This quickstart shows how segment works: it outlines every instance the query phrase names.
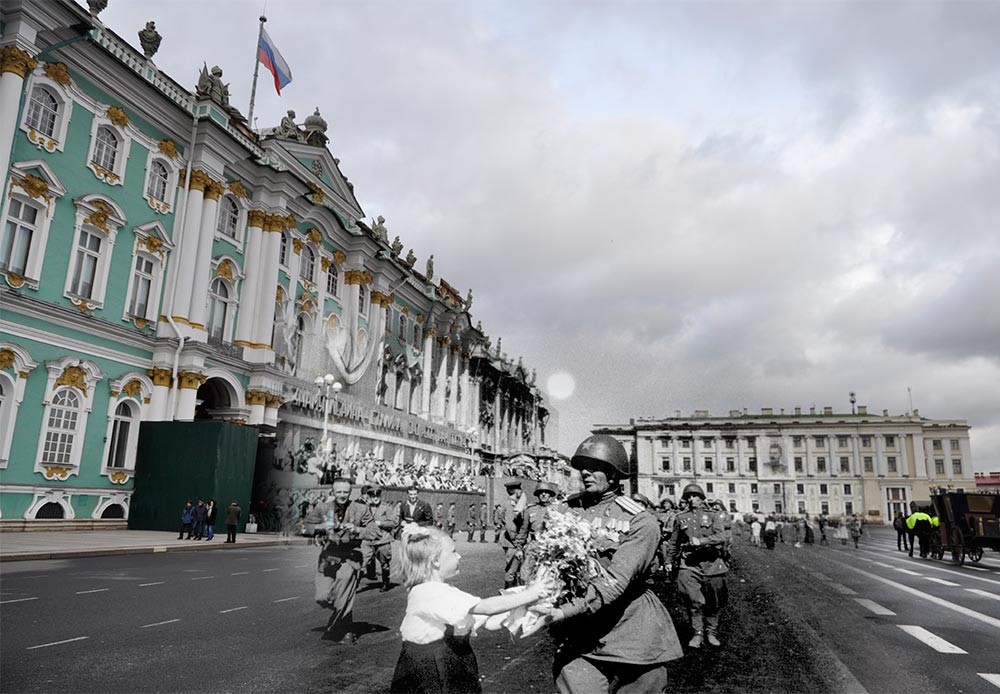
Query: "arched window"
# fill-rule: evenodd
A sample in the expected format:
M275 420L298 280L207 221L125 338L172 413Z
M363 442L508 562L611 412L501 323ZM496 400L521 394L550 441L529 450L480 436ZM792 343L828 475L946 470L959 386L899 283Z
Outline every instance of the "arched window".
M415 324L413 334L414 345L418 348L420 347L422 335L421 328L419 324Z
M393 321L392 310L388 308L387 315L385 326L385 331L387 335L391 335L393 327Z
M45 88L37 85L32 91L26 121L27 125L39 133L52 138L55 133L55 129L58 112L58 100Z
M304 346L306 325L304 317L300 315L296 319L295 350L295 362L296 368L301 368L301 360Z
M125 468L128 449L130 429L133 423L134 415L131 407L127 402L122 402L117 406L113 418L113 423L107 463L107 468Z
M399 337L401 341L406 342L406 326L407 322L405 313L400 312L399 319Z
M35 519L61 519L65 517L65 510L61 504L54 502L47 502L39 508L35 515Z
M217 226L217 230L220 234L236 240L238 232L239 210L237 203L229 195L222 198L219 208L219 214Z
M29 252L34 235L39 227L39 208L31 204L12 197L9 204L8 213L0 247L0 268L20 275L26 274Z
M76 439L81 406L80 396L71 388L63 388L57 392L53 398L48 414L45 431L44 447L41 461L43 465L72 466L72 454Z
M359 285L358 302L358 314L363 316L367 314L367 289L365 285L361 284Z
M327 294L331 296L336 296L338 292L338 273L336 265L332 263L330 263L327 273Z
M310 283L314 281L315 273L315 254L309 246L303 246L301 256L300 277Z
M225 281L217 277L210 286L208 298L208 316L207 329L210 338L225 339L225 331L227 323L230 294Z
M76 296L89 299L94 297L94 290L97 280L98 268L103 246L103 237L97 233L81 228L76 250L72 278L69 291Z
M155 275L155 267L153 258L144 254L136 254L132 280L132 290L129 308L129 315L142 318L147 316Z
M121 519L125 518L124 507L120 504L109 504L104 510L101 515L101 519Z
M12 393L8 393L4 378L0 378L0 442L5 440L11 435L7 430L7 420L5 407L12 398Z
M166 202L169 179L169 174L166 166L161 161L153 161L150 170L149 180L147 188L147 195L160 202Z
M282 266L287 266L288 254L288 236L282 231L281 236L279 254L279 264Z
M118 154L119 140L118 136L108 127L102 126L98 128L92 161L98 166L109 171L114 171Z

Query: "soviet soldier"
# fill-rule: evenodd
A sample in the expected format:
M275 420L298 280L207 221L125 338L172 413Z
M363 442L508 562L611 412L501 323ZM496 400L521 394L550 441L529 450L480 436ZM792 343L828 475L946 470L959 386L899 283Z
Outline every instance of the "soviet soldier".
M701 486L691 483L684 488L682 498L690 504L690 510L680 513L676 518L674 535L669 560L681 591L687 597L692 628L694 633L688 645L692 648L701 648L704 634L710 646L721 646L718 636L719 613L727 601L726 575L728 568L723 558L727 537L724 525L717 514L704 506L705 498Z
M385 592L391 589L390 576L390 567L392 554L391 545L394 534L399 524L399 513L391 504L382 504L382 488L373 486L368 493L368 504L374 520L368 528L367 537L373 553L374 560L379 564L381 571L381 583L380 592Z
M717 499L707 502L708 509L713 512L717 520L721 523L725 533L725 542L723 552L723 559L728 562L730 559L732 540L732 519L731 515L725 508L724 503Z
M332 611L323 638L349 644L355 643L357 638L353 630L353 603L361 577L361 540L373 519L371 511L364 502L350 499L351 481L345 478L338 478L333 483L332 498L317 504L309 512L305 521L315 531L325 529L326 535L320 552L315 580L315 598L318 604Z
M645 583L653 569L660 533L658 520L640 504L622 495L619 481L628 475L628 455L620 442L608 435L595 435L584 439L570 462L581 473L584 491L567 499L569 510L591 524L601 565L608 571L609 579L593 579L587 587L586 595L554 608L532 608L548 615L553 622L551 631L558 644L553 668L557 690L562 693L622 692L637 693L664 692L667 682L666 662L682 657L682 651L668 611Z
M521 566L523 560L524 536L521 531L523 523L523 513L521 509L523 494L521 482L517 480L509 480L505 485L508 495L508 502L501 510L501 519L498 524L499 538L499 543L505 554L505 566L504 587L509 588L517 585Z
M525 556L521 569L521 581L525 584L530 583L534 569L534 561L531 554L531 547L544 527L547 513L551 508L561 512L565 510L555 500L558 493L558 488L547 482L541 482L536 487L534 491L536 502L527 506L523 512L524 520L521 528Z

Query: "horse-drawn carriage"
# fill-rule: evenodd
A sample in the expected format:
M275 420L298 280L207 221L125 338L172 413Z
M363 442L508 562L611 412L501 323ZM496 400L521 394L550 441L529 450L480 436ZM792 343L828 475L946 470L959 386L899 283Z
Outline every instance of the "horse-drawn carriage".
M962 565L966 558L976 563L982 559L984 547L1000 551L1000 494L952 492L941 490L931 495L931 504L939 524L933 529L931 555L939 559L950 553L953 562Z

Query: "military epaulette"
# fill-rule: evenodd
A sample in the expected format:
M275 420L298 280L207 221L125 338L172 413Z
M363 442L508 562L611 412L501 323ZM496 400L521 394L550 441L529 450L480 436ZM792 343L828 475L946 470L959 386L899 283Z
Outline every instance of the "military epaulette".
M615 498L615 502L623 509L631 515L635 515L645 510L645 507L641 504L625 496L619 496Z

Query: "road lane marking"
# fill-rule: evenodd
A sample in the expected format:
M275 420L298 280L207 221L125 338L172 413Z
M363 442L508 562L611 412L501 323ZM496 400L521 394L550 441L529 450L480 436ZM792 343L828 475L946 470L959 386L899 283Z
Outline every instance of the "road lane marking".
M1000 674L982 673L978 673L976 674L992 684L1000 688Z
M911 625L896 625L902 630L939 652L947 654L968 654L966 651L948 642L922 627Z
M306 564L304 565L297 565L291 568L306 568L311 566L311 564Z
M0 604L5 604L21 602L37 600L39 597L30 597L26 598L10 599L0 601Z
M941 568L932 562L924 563L922 568L926 570L931 570L952 575L953 576L960 575L962 578L1000 585L1000 581L993 579L968 574L960 569ZM895 561L904 562L912 565L915 560L907 560L890 556L886 559L891 559ZM866 552L871 550L862 550ZM963 567L967 569L972 567ZM880 554L878 556L885 556Z
M922 574L902 568L892 567L892 570L909 575L914 576L921 576Z
M991 570L984 567L972 566L967 566L967 565L962 568L969 570L982 571L990 572L989 571Z
M250 572L245 571L243 572L237 572L231 573L232 576L243 575L245 575L249 573Z
M875 614L885 616L895 616L896 613L869 599L859 598L854 598L855 601Z
M220 614L223 614L236 611L247 609L247 606L240 606L242 607L238 607L220 611Z
M215 578L214 576L204 576L200 577L195 577L191 578L192 581L201 580L205 580Z
M834 582L829 582L828 585L835 590L835 591L844 595L857 595L857 592L846 586L842 584Z
M924 579L930 581L938 583L943 585L954 586L960 586L960 584L952 582L947 580L934 577L926 577L925 575Z
M293 596L295 597L290 597L276 600L272 601L275 603L279 603L299 599L299 596Z
M87 636L81 636L83 637L78 637L55 642L37 645L29 647L25 650L30 650L58 645L88 639L91 637Z
M1000 601L1000 595L995 594L990 592L979 589L965 589L969 592L985 597Z
M875 561L870 562L878 566L886 568L895 568L888 564L881 562Z
M139 628L146 628L164 625L173 623L181 621L179 619L173 619L150 624L140 626Z
M150 586L161 585L165 583L165 582L160 581L162 582L153 582L149 583L139 584L138 587L146 587Z
M992 617L916 589L838 561L830 559L834 563L879 582L883 583L931 602L1000 629L1000 619Z
M109 588L100 588L98 589L94 589L82 591L77 591L76 594L79 595L96 593L101 592L106 592L110 590Z
M263 572L271 572L280 570L280 568L268 568L270 569L265 569L261 571Z

